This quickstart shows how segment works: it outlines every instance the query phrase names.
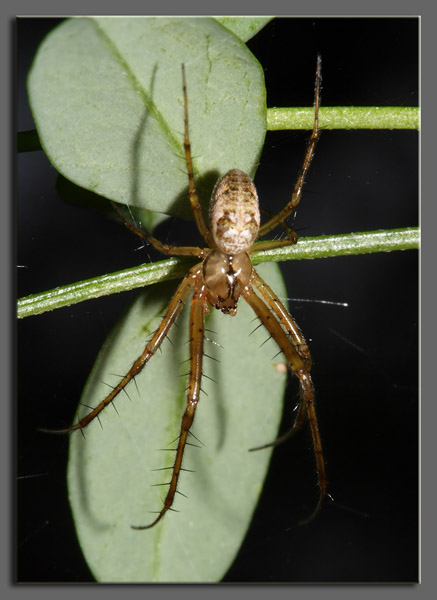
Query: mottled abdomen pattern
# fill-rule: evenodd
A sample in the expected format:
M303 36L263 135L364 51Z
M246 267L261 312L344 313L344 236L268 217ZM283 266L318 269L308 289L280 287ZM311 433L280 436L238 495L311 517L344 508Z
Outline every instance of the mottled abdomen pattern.
M229 255L233 255L248 251L257 237L260 223L258 196L253 182L246 174L239 170L233 169L224 175L216 184L213 193L210 206L210 225L213 238L218 249Z

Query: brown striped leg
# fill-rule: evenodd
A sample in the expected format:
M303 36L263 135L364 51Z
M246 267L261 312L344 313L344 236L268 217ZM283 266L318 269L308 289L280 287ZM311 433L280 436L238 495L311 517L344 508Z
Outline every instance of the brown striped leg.
M308 346L304 337L298 326L288 312L287 309L267 283L263 280L255 270L253 270L252 283L260 293L290 337L294 347L304 363L306 369L309 372L311 368L311 358ZM252 451L263 449L281 444L293 436L301 427L307 415L306 404L300 401L297 415L293 424L287 432L272 442L250 449Z
M188 103L185 69L184 64L182 64L182 75L184 110L184 151L188 177L189 189L189 198L194 218L199 231L209 248L213 248L212 236L205 222L195 183L189 134ZM125 219L122 213L117 206L113 203L115 209L126 225L131 231L142 238L147 240L154 248L166 254L179 255L194 255L204 259L206 250L196 247L181 247L164 244L146 232L141 230Z
M252 283L262 296L274 313L290 337L297 352L304 362L306 368L309 372L311 368L311 357L307 343L300 329L293 319L284 305L270 287L260 276L254 268L252 278Z
M282 222L285 221L296 208L300 201L304 184L314 153L316 145L320 135L318 124L318 117L320 101L321 79L321 56L318 54L317 61L315 87L314 110L315 115L313 129L305 156L303 165L295 186L290 202L276 215L260 227L259 235L260 237L271 231Z
M138 373L143 369L146 364L156 352L165 338L168 334L170 329L183 308L189 294L193 288L199 275L200 271L199 265L195 265L190 271L180 284L172 299L160 324L145 348L143 352L135 361L128 372L104 399L89 413L76 424L64 429L48 430L42 430L52 433L67 433L85 427L102 412Z
M307 415L307 408L301 397L298 408L298 413L291 427L284 434L273 441L253 448L250 448L249 451L256 451L266 449L270 447L275 447L283 443L291 438L301 427Z
M187 439L194 417L200 394L202 373L204 334L204 321L206 298L205 292L203 286L200 282L195 288L191 304L190 319L190 366L189 379L187 393L187 404L182 419L175 460L173 466L171 479L168 483L169 487L163 506L157 517L148 525L142 526L132 526L133 529L141 530L151 528L157 524L163 517L168 510L172 507L177 489L184 453L186 447Z
M188 105L186 80L184 63L182 66L182 79L183 87L184 109L184 148L189 184L189 198L195 221L199 231L209 248L213 248L212 238L211 234L205 223L202 210L194 180L194 171L192 162L191 147L189 136Z
M112 204L114 209L122 220L125 226L133 233L149 243L157 250L164 254L184 256L195 256L199 258L204 258L206 254L205 250L199 247L194 247L176 246L165 244L145 231L126 219L123 213L117 205L113 201Z
M301 401L304 405L310 426L312 437L318 477L318 485L320 490L318 503L312 515L305 522L311 520L317 513L322 505L326 493L327 483L325 466L314 401L314 390L309 370L306 365L304 360L296 350L276 317L276 303L270 301L266 304L254 291L250 284L243 292L243 296L277 344L285 356L290 367L299 380L301 396ZM299 412L298 418L303 419L302 408Z

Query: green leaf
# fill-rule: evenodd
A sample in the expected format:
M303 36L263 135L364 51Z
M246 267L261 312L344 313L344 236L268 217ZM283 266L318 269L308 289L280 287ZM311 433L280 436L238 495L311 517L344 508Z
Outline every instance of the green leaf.
M57 170L74 183L110 199L136 207L190 218L187 190L188 186L183 148L183 130L184 124L181 63L185 64L187 81L191 143L193 150L195 174L203 203L207 206L212 188L219 175L232 168L239 168L253 177L265 136L266 118L265 92L262 69L257 61L241 41L212 18L114 17L92 18L79 17L65 21L48 36L40 47L28 78L29 98L42 147Z
M173 446L172 441L178 436L185 400L187 362L188 305L170 334L172 343L164 342L162 349L127 388L129 398L123 393L116 401L116 411L111 407L106 408L101 417L101 427L96 420L88 426L83 437L77 431L71 438L68 478L70 498L79 541L96 580L107 582L211 582L220 580L231 564L245 535L262 488L272 451L247 452L251 448L275 439L282 412L282 397L287 375L275 368L277 348L271 339L263 344L269 335L260 327L252 335L254 314L244 301L240 300L238 313L233 319L213 309L207 317L208 336L222 346L207 341L205 352L221 362L205 357L204 373L213 380L204 377L202 388L206 393L201 396L192 431L203 444L202 448L188 447L183 466L196 472L182 472L179 490L189 498L177 495L175 507L179 512L169 512L157 526L150 530L136 531L131 526L148 524L155 516L148 511L160 511L167 486L151 487L169 480L169 471L152 471L172 465L174 453L159 450ZM94 406L108 393L108 386L116 383L119 375L125 373L143 349L150 334L157 326L175 288L174 284L165 283L146 290L137 300L109 337L98 358L81 401L83 405ZM286 293L277 265L263 265L260 271L282 298ZM80 417L89 410L82 405L79 410Z
M268 23L274 18L272 17L260 17L238 16L228 17L230 16L224 16L222 17L215 17L217 21L238 36L242 41L246 42L250 39L264 27Z

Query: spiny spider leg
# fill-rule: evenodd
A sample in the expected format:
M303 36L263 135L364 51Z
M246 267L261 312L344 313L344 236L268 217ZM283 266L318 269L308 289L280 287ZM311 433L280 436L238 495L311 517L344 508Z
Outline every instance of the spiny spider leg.
M308 346L304 337L298 326L292 318L284 305L268 285L254 269L253 271L252 278L252 283L262 296L272 311L276 316L290 337L296 351L302 360L308 372L311 370L311 358ZM272 442L256 447L250 449L250 451L254 451L278 445L286 441L296 433L304 422L307 413L305 404L301 401L296 418L291 428L283 435Z
M316 145L320 135L318 124L318 118L320 101L321 79L321 56L317 55L317 63L315 85L314 111L315 115L313 130L309 142L303 165L296 183L290 202L276 215L260 227L259 234L260 237L271 231L289 216L296 208L300 201L304 184L314 153ZM290 240L284 240L282 245L279 240L273 245L268 246L268 242L262 242L263 246L262 249L272 248L290 244Z
M180 433L168 491L162 508L155 520L147 526L132 526L133 529L141 530L151 528L157 524L172 506L175 497L188 435L193 421L201 390L204 336L204 319L206 304L206 294L205 287L200 279L195 287L191 303L190 318L190 368L187 392L187 402L186 409L182 417Z
M206 254L205 250L199 247L193 247L177 246L165 244L145 231L126 219L123 213L117 205L116 203L112 202L113 207L114 209L122 220L124 224L131 232L150 243L156 250L164 254L187 256L195 256L199 258L204 258Z
M287 235L287 242L291 245L297 243L298 239L297 233L284 221L278 224L285 232ZM268 247L264 248L263 247L266 243L266 242L271 244L272 240L265 240L267 241L257 243L253 250L254 251L256 250L269 249ZM264 214L270 218L272 218L274 215L268 211L260 208L260 213Z
M266 449L271 447L275 447L283 443L292 437L301 427L307 415L306 405L303 403L301 398L300 400L298 408L298 413L293 424L289 430L279 437L272 442L268 443L249 449L250 452Z
M211 234L205 222L201 205L195 184L190 142L189 133L188 106L185 66L182 63L182 80L184 107L184 152L188 176L189 188L189 198L194 218L198 229L209 248L213 248L213 243ZM114 208L123 221L126 227L135 234L146 240L157 250L165 254L192 256L196 256L203 259L207 255L204 249L197 247L193 247L175 246L161 243L161 241L142 230L132 223L126 220L123 214L114 202L112 203Z
M146 364L156 352L167 335L171 327L180 313L199 276L199 264L190 269L189 273L182 281L174 295L159 326L146 346L143 352L135 361L128 372L103 400L89 413L72 426L63 429L47 430L41 430L51 433L66 433L86 427L90 422L98 416L107 405L111 403L114 399L137 374L143 369Z
M191 147L189 135L188 106L187 91L185 71L185 67L182 63L182 77L184 108L184 148L189 184L189 199L197 227L209 248L213 248L213 243L211 234L205 223L202 210L194 180L194 171L192 162Z
M310 518L303 522L307 523L317 514L321 507L326 494L327 482L323 453L314 402L314 390L309 370L306 366L304 361L295 349L280 323L275 317L275 304L271 302L266 303L254 291L252 285L248 285L241 294L252 308L267 330L271 335L286 358L290 367L299 380L301 396L301 402L305 405L310 425L318 477L318 484L320 492L318 503ZM251 280L257 289L256 280ZM269 287L264 282L264 288Z
M311 358L309 349L306 341L300 329L291 316L287 309L270 287L260 276L254 268L252 276L252 284L256 287L272 310L289 335L296 350L304 362L306 368L309 372L311 368Z

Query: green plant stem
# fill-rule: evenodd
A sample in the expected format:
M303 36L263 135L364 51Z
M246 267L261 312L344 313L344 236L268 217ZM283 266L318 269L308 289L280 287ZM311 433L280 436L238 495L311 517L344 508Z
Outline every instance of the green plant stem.
M372 107L321 107L319 111L319 125L321 129L419 129L420 123L420 115L418 107ZM314 121L314 109L305 107L301 108L268 108L267 113L267 129L272 131L288 129L303 130L312 129Z
M166 280L182 278L194 260L184 257L173 257L166 260L140 266L110 274L101 276L25 297L18 300L17 314L18 318L35 315L95 298L146 286ZM393 230L302 238L297 245L271 250L255 252L251 255L253 264L259 264L263 262L322 258L399 250L418 249L420 237L418 227Z
M419 129L420 121L419 109L415 107L321 107L319 123L322 129ZM267 108L267 130L309 130L313 128L314 114L313 107L286 107L282 108ZM17 135L17 152L40 150L41 146L36 130L20 132Z

